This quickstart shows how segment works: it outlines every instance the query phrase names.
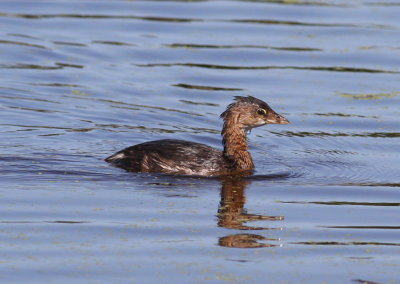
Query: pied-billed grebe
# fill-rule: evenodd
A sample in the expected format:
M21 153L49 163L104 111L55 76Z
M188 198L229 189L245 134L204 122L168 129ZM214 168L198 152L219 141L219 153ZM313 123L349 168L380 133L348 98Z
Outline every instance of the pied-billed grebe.
M275 112L263 101L251 96L245 97L236 96L235 99L220 116L224 122L221 134L223 138L222 142L224 147L223 151L218 150L206 145L188 141L167 139L147 142L126 148L105 159L109 163L129 171L140 172L151 172L175 174L207 176L216 176L236 174L245 175L252 173L254 166L246 141L246 133L253 128L268 124L289 124L288 120Z

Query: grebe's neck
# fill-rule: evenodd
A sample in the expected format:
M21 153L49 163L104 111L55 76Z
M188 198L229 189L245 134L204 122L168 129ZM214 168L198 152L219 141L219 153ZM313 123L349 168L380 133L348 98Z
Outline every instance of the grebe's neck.
M223 153L224 157L230 165L234 170L243 171L251 171L255 168L250 154L248 151L248 148L246 140L246 133L243 127L241 127L235 123L235 119L231 119L227 118L229 119L224 119L224 123L221 134L223 138L222 142L224 147Z

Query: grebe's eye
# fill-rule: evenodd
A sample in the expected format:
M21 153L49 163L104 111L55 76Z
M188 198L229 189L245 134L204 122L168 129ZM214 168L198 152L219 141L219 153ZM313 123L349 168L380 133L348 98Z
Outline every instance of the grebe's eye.
M257 114L260 115L266 115L266 110L262 108L260 108L257 110Z

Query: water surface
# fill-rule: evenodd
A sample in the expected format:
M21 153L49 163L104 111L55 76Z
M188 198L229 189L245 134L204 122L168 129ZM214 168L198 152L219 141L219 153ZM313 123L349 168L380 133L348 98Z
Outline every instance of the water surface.
M0 204L0 279L5 282L110 283L156 283L166 281L177 283L364 283L397 283L400 278L399 171L400 33L400 5L395 1L316 1L1 1L0 6L0 125ZM194 178L124 172L105 163L104 158L122 148L149 140L172 138L190 140L221 148L219 115L236 95L252 95L265 101L291 121L290 125L271 125L253 130L249 137L249 145L256 167L255 175L244 179Z

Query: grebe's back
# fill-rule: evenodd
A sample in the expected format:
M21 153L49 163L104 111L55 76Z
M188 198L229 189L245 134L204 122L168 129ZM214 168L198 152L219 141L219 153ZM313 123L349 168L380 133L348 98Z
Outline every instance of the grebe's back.
M222 151L216 149L206 145L194 142L179 140L165 139L161 140L147 142L126 148L105 159L105 161L109 162L116 166L130 171L139 172L158 172L178 174L189 175L200 175L209 176L216 175L224 169L226 170L222 163L223 159L223 155Z

